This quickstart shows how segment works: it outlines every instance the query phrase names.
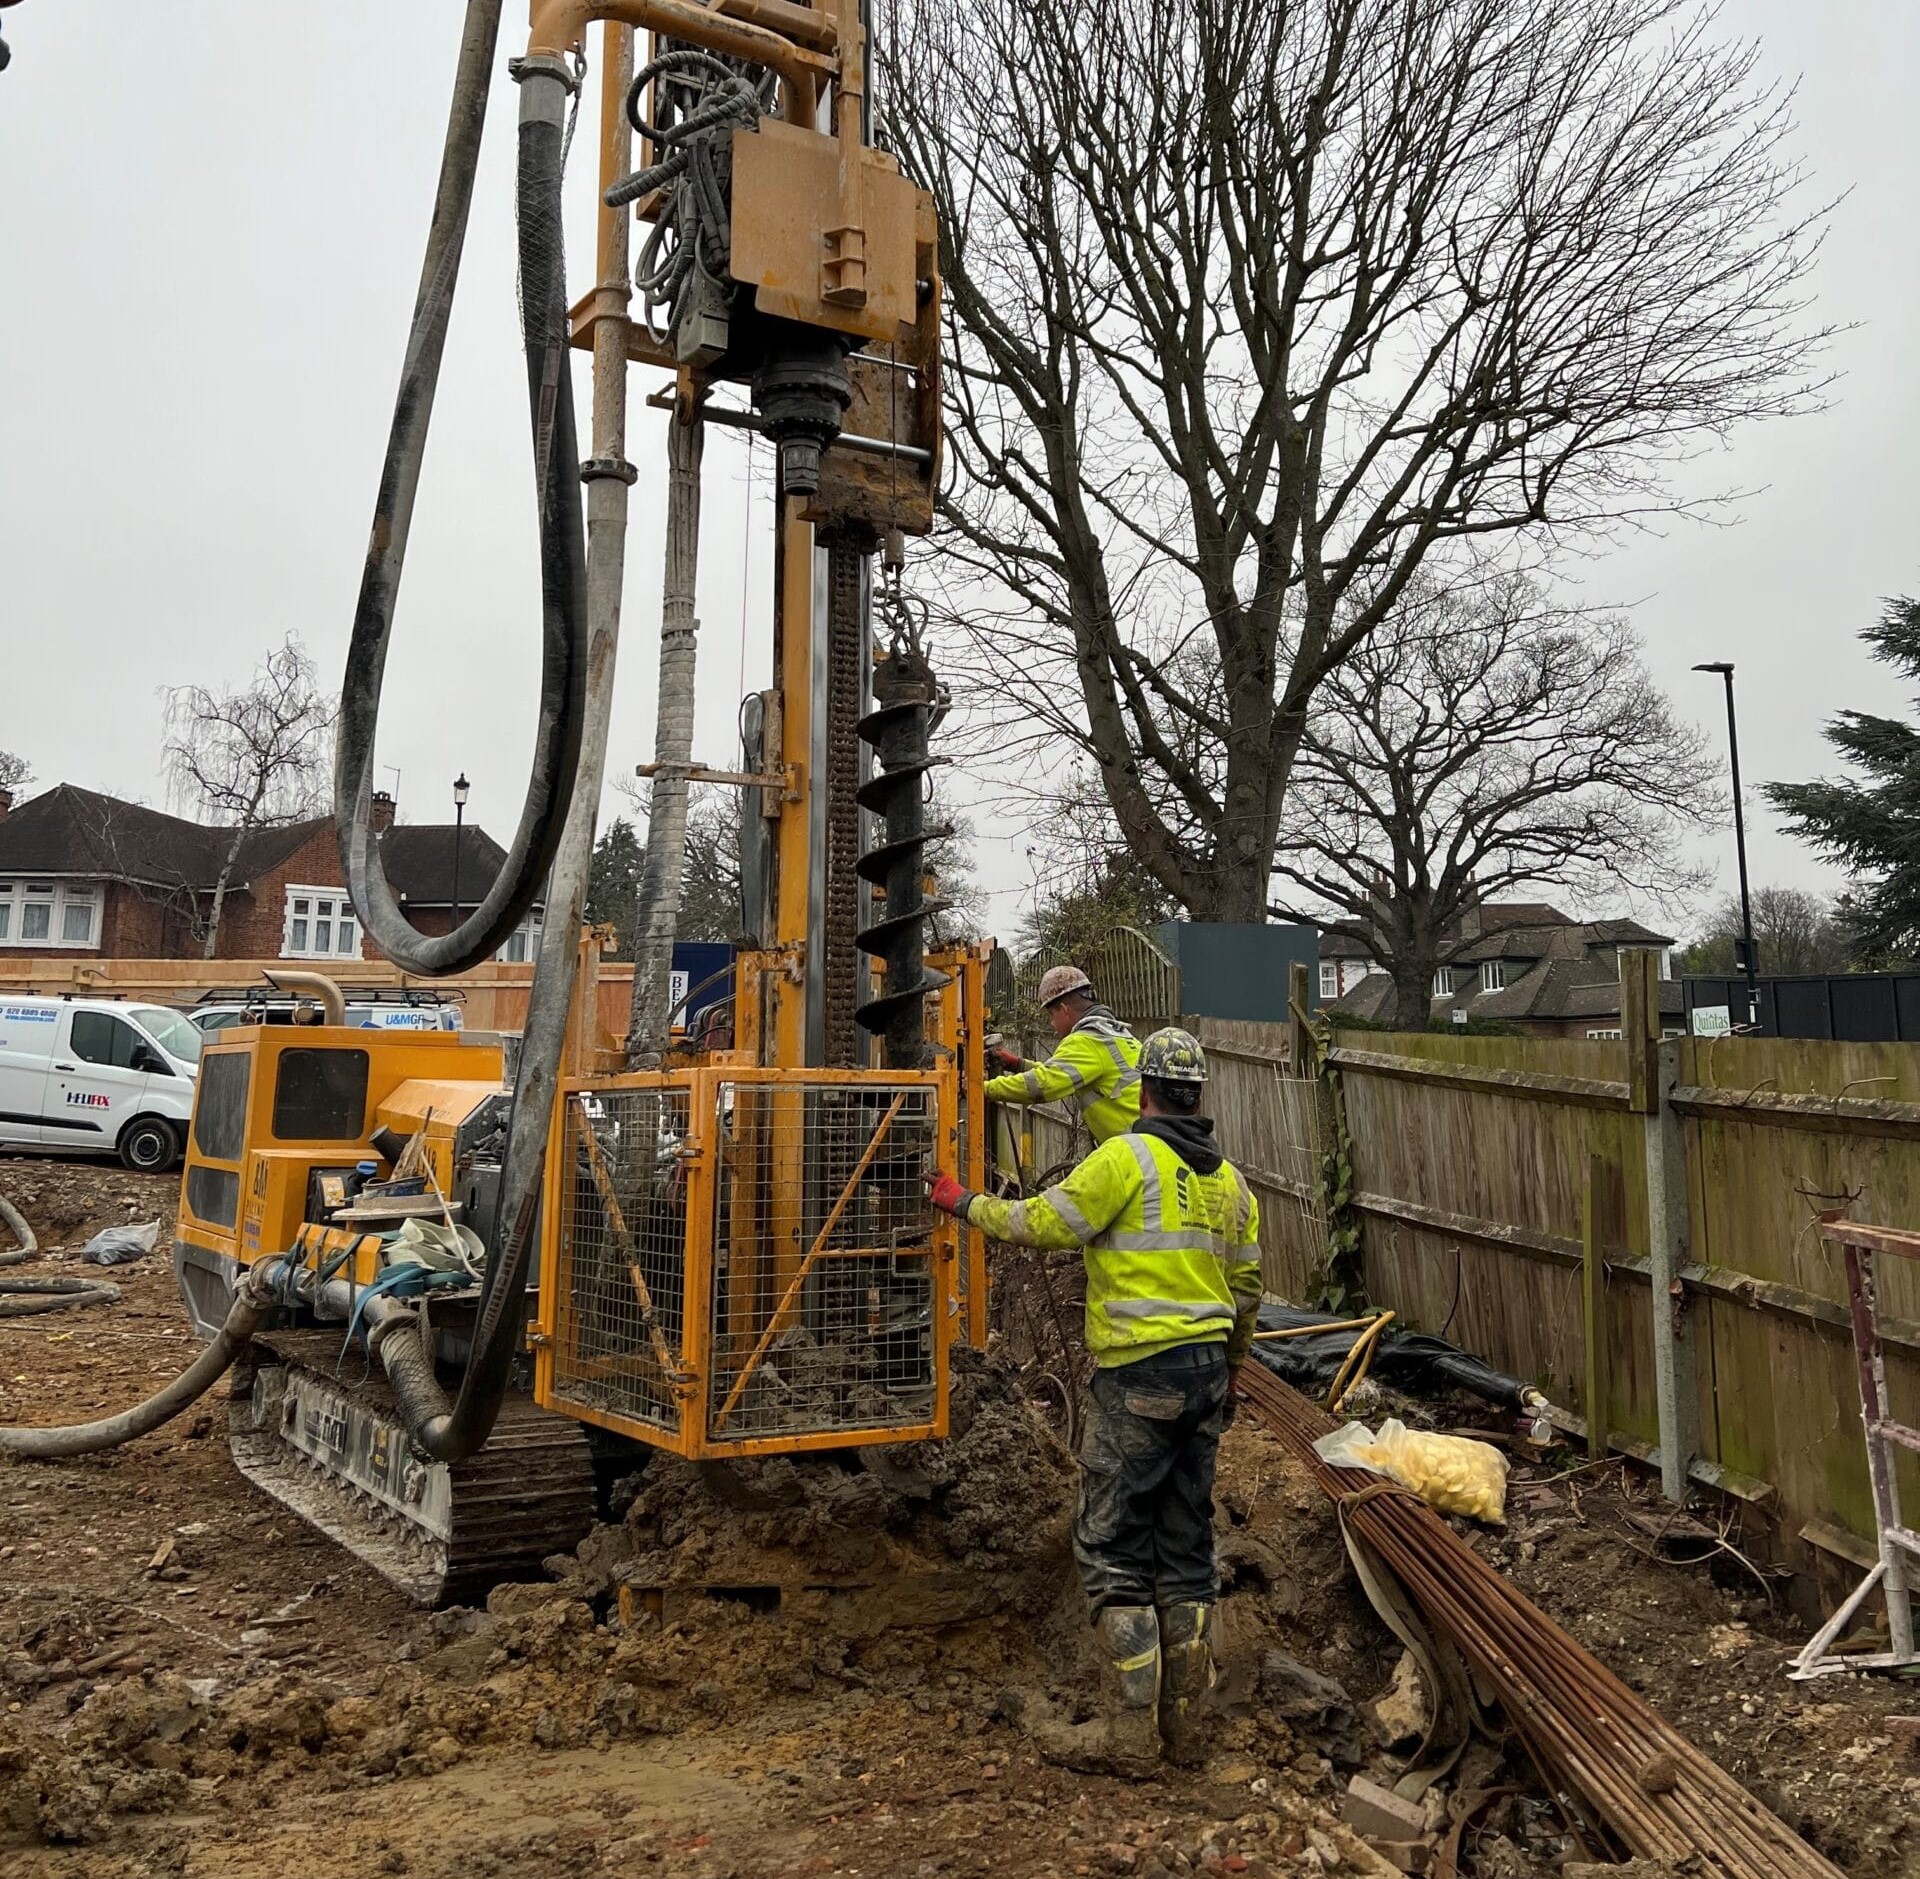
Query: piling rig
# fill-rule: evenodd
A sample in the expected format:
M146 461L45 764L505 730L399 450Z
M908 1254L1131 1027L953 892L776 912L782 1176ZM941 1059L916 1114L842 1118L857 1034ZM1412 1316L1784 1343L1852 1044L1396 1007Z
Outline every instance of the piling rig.
M445 976L493 955L545 886L546 930L517 1051L485 1038L348 1031L336 992L318 1027L233 1027L206 1048L185 1165L174 1268L207 1349L183 1377L134 1411L74 1430L0 1430L0 1447L44 1457L106 1446L157 1426L231 1367L232 1445L242 1471L428 1603L466 1597L577 1539L592 1517L596 1464L650 1447L708 1459L942 1437L952 1345L986 1336L985 1264L978 1237L928 1208L921 1178L937 1162L983 1185L987 944L929 948L923 795L939 689L896 601L904 539L929 529L939 456L939 284L933 204L870 139L863 0L536 0L521 57L518 240L542 566L542 681L534 773L506 866L478 908L450 935L419 935L387 886L369 816L380 684L497 50L500 0L469 0L441 175L350 649L339 733L336 815L347 879L365 931L409 972ZM740 769L677 768L739 790L746 887L729 1035L628 1072L597 1025L598 939L581 920L604 764L624 576L628 381L635 368L663 372L670 419L760 430L777 445L774 684L744 703ZM561 167L594 52L598 64L600 204L594 285L569 300L560 250ZM567 349L593 355L592 438L584 462L575 440ZM889 643L876 647L874 558L889 556Z

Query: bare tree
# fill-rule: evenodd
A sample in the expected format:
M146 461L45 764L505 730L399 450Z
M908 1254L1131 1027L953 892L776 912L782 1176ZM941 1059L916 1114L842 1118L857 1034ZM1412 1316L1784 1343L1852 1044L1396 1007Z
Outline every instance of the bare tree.
M940 208L954 476L942 508L956 697L983 700L995 751L1008 752L1012 716L1056 765L1062 746L1092 758L1128 846L1196 917L1259 920L1267 903L1269 859L1315 692L1387 619L1429 557L1519 531L1570 537L1683 504L1667 491L1670 467L1742 421L1803 410L1817 398L1801 291L1819 231L1794 211L1787 100L1755 82L1755 49L1718 41L1712 8L1692 0L939 0L902 0L881 45L887 134Z
M1760 971L1771 974L1832 974L1854 969L1855 936L1832 906L1818 894L1790 887L1762 886L1752 893L1753 927ZM1739 976L1734 943L1742 931L1742 911L1737 897L1727 896L1713 907L1681 962L1688 973L1725 977Z
M214 958L229 880L249 832L322 814L331 794L329 733L335 717L336 701L320 689L315 666L296 636L290 635L282 645L266 655L246 688L219 692L197 685L167 691L164 758L176 803L207 816L230 832L204 924L203 957Z
M0 789L17 796L33 781L34 774L31 764L24 758L10 751L0 750Z
M1394 1019L1403 1028L1425 1028L1434 973L1472 943L1474 907L1516 887L1562 885L1584 894L1623 888L1667 898L1703 884L1679 848L1680 831L1722 811L1715 763L1697 732L1679 723L1641 664L1636 639L1625 620L1557 608L1533 581L1509 574L1472 587L1416 590L1319 690L1296 761L1274 861L1279 912L1359 941L1394 981Z

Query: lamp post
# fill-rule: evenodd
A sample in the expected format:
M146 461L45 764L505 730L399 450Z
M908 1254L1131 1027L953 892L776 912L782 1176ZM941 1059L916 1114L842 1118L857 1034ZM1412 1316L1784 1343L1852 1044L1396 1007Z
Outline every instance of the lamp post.
M464 810L470 794L470 784L463 771L453 783L453 794L456 816L452 871L452 921L449 931L456 930L460 923L460 867Z
M1734 695L1734 665L1730 662L1713 662L1696 665L1693 670L1720 675L1724 681L1727 715L1742 929L1739 951L1747 990L1749 1026L1758 1022L1757 964L1745 843Z

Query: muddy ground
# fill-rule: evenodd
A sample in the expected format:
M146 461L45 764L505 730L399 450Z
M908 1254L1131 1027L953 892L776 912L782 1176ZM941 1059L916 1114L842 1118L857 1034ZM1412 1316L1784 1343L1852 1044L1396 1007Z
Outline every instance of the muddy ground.
M1392 1714L1375 1715L1399 1654L1351 1587L1326 1504L1276 1443L1243 1420L1227 1437L1219 1492L1226 1705L1208 1767L1139 1785L1064 1772L1038 1759L1022 1726L1040 1711L1084 1712L1092 1667L1063 1540L1072 1468L1005 1368L989 1361L961 1377L956 1439L943 1450L860 1467L770 1464L719 1475L659 1462L622 1491L618 1512L545 1586L501 1589L486 1613L423 1614L231 1472L217 1404L120 1453L59 1465L0 1464L0 1874L45 1879L154 1874L213 1879L275 1867L341 1879L391 1872L464 1879L580 1873L1006 1875L1385 1872L1338 1821L1339 1792L1353 1766L1393 1779ZM1801 1630L1726 1553L1696 1565L1662 1563L1643 1525L1647 1490L1616 1467L1570 1475L1559 1467L1518 1468L1509 1529L1475 1542L1583 1642L1858 1879L1919 1875L1920 1755L1886 1718L1920 1709L1920 1689L1851 1680L1795 1687L1780 1672ZM74 1420L129 1401L178 1369L191 1349L162 1255L117 1272L119 1305L0 1325L0 1421ZM31 1270L74 1273L69 1249L99 1225L172 1216L173 1184L94 1165L0 1159L0 1182L52 1248ZM1567 1849L1544 1799L1519 1796L1468 1838L1467 1869L1485 1879L1552 1871Z

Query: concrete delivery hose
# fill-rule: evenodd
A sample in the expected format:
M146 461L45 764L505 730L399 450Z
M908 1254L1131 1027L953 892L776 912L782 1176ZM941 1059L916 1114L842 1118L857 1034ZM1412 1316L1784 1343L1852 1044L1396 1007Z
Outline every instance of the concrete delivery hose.
M402 969L433 977L460 970L497 952L546 884L547 928L571 938L582 918L600 766L596 761L582 816L568 816L589 723L585 550L570 373L561 222L566 100L577 81L558 59L527 59L514 70L521 87L517 204L522 312L535 449L543 596L541 693L533 775L508 860L479 909L447 937L423 937L407 922L389 888L368 823L383 665L478 158L501 0L469 0L432 223L350 647L338 738L335 816L350 890L365 928ZM530 996L495 1221L472 1352L454 1401L438 1385L417 1316L395 1312L382 1323L377 1344L416 1445L435 1460L460 1461L483 1446L497 1419L521 1339L546 1137L565 1039L574 968L572 944L542 947ZM271 1260L249 1269L217 1338L173 1384L122 1415L67 1430L0 1429L0 1451L45 1458L109 1448L156 1428L211 1387L276 1308L262 1281Z
M533 768L507 860L477 909L447 936L424 936L409 923L390 886L370 823L376 736L384 669L478 162L502 0L469 0L436 197L350 641L337 734L335 818L349 889L366 931L404 971L433 977L464 970L498 953L537 899L556 854L575 777L586 705L586 574L562 255L560 183L564 137L562 117L545 94L563 97L573 80L534 60L515 68L523 86L518 169L518 238L523 332L533 436L542 594L542 659Z
M271 1282L280 1262L268 1261L249 1269L217 1334L191 1365L154 1395L130 1409L92 1423L49 1428L0 1427L0 1452L41 1460L62 1459L116 1447L160 1427L206 1393L221 1378L273 1312L278 1301Z

